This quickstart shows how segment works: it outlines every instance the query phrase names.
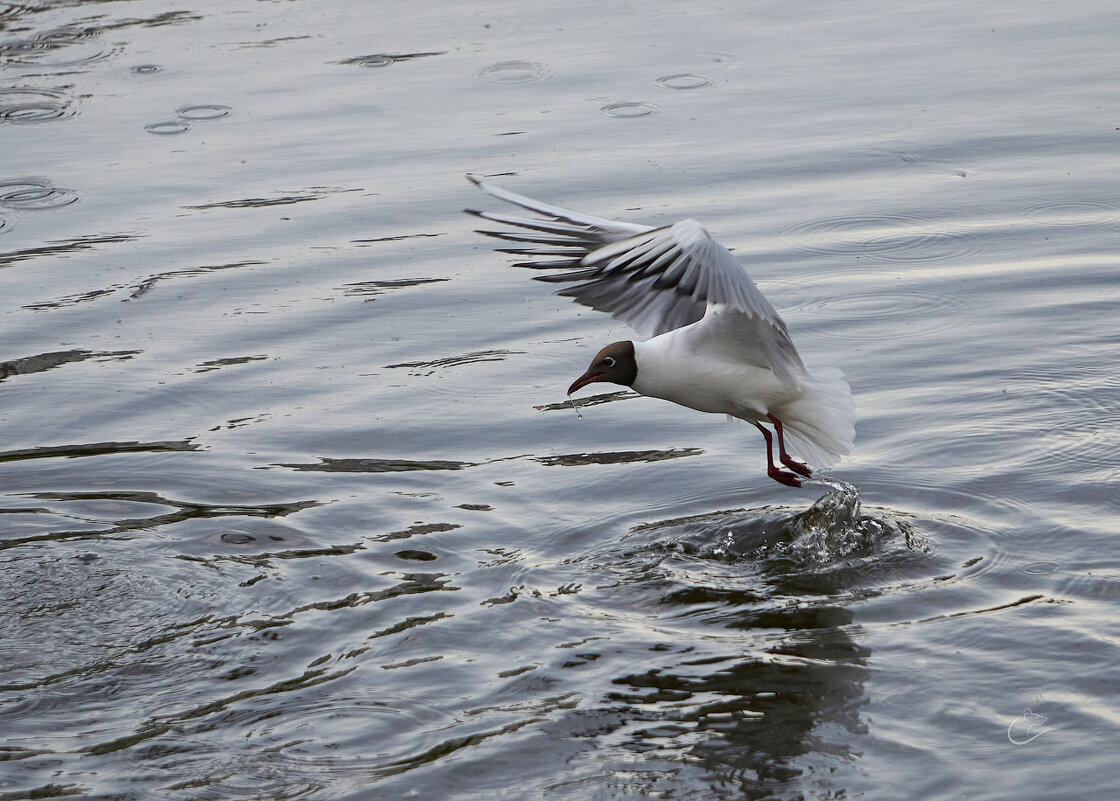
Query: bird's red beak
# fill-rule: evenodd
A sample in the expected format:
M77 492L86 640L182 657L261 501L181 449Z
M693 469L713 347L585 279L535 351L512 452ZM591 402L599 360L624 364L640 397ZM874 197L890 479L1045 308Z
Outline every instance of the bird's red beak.
M600 373L592 373L588 371L571 384L568 390L568 395L570 395L579 389L589 384L602 380L604 374Z

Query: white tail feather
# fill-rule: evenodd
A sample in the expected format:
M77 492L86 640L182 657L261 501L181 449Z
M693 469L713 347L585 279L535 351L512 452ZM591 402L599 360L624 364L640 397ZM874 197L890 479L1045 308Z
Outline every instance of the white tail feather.
M782 421L786 444L812 467L829 467L853 451L855 434L855 408L850 388L841 371L830 368L811 373L809 379L802 382L804 393L801 397L774 410L774 414Z

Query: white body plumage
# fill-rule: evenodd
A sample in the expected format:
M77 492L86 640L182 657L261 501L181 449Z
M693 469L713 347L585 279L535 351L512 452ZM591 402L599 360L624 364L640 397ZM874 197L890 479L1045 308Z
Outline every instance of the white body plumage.
M522 255L560 257L554 260L525 262L521 265L540 269L563 268L566 273L538 275L537 280L568 284L557 293L617 317L652 339L617 342L601 349L586 372L572 384L568 394L593 382L606 381L631 386L635 391L704 412L728 414L755 424L766 438L768 476L795 487L812 471L786 452L786 439L798 455L814 466L828 466L853 450L855 411L849 387L838 369L809 373L790 338L785 323L727 249L690 218L661 228L604 219L546 204L470 178L487 194L537 213L541 218L524 218L486 212L471 212L485 219L513 226L522 231L480 231L520 245L503 251ZM774 464L773 439L776 434L779 460L791 473Z

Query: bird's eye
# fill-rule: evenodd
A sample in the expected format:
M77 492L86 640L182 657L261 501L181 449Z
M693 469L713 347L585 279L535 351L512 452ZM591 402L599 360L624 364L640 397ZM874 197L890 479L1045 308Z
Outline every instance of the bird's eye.
M614 357L608 356L604 358L604 364L608 367L615 367L615 361Z

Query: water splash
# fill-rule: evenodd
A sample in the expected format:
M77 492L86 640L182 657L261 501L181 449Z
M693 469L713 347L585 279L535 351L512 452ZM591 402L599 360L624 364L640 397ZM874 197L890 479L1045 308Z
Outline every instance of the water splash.
M874 555L882 542L891 536L901 534L910 548L912 533L906 523L891 516L880 518L863 512L858 487L831 477L817 477L806 482L807 486L820 483L831 489L804 511L766 507L747 511L740 509L663 522L655 526L686 529L686 536L676 541L687 552L726 563L747 562L766 565L780 573L796 574Z
M860 493L856 486L832 477L822 476L805 483L820 483L832 488L805 511L788 520L788 529L792 538L788 545L788 555L800 561L824 563L864 554L892 530L891 526L875 518L862 513Z

